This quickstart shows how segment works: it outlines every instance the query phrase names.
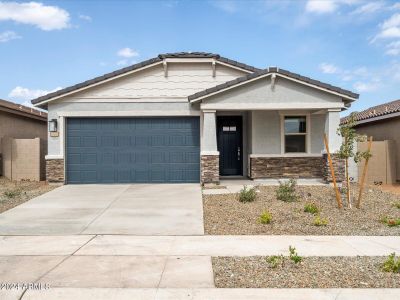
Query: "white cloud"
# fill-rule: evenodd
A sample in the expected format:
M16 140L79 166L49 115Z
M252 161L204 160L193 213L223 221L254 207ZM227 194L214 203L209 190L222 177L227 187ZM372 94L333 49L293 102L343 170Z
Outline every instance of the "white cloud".
M375 91L380 87L380 83L378 79L377 80L369 82L360 82L362 81L355 82L353 86L356 91L360 93L365 92L370 92Z
M331 13L337 10L337 4L335 1L331 0L308 0L305 8L307 12L315 13L320 14Z
M80 19L90 22L92 21L92 18L90 16L81 14L79 16Z
M27 2L23 3L11 2L0 2L0 21L14 21L18 23L33 25L43 30L47 31L68 28L70 19L68 12L56 6L47 6L41 3L35 2Z
M370 14L380 10L384 8L384 3L382 2L371 2L366 4L365 4L355 9L352 13L353 14L362 14L360 15L366 14Z
M17 86L7 95L11 98L22 100L28 100L36 98L47 94L53 92L57 91L63 88L59 87L58 87L50 91L38 89L30 89L19 86Z
M1 33L0 34L0 42L8 42L8 41L16 39L20 39L22 37L12 31L6 31Z
M126 58L136 57L140 55L139 54L136 50L134 50L128 47L120 49L117 53L118 56Z
M372 43L376 41L377 39L398 38L400 37L400 13L397 13L392 15L389 19L385 20L379 27L380 27L380 31L371 41Z
M213 1L212 4L216 7L228 13L233 13L237 11L238 10L237 3L234 2L236 1L225 0L222 0L218 1Z
M385 53L388 55L394 55L392 56L400 55L400 40L397 41L389 43L386 47L387 49Z
M334 74L339 72L338 66L337 68L334 64L324 63L322 63L319 65L319 69L324 73L329 74Z

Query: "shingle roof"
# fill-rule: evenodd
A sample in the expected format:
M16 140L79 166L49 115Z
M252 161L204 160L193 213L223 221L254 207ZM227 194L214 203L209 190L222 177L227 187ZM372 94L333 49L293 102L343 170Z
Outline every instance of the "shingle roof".
M222 57L218 54L209 53L205 52L178 52L176 53L169 53L161 54L154 58L149 59L133 65L114 71L74 85L43 96L39 97L35 99L31 100L32 104L37 104L54 97L62 95L79 89L102 81L137 69L139 69L155 63L160 62L165 58L214 58L219 61L228 64L253 72L261 70L252 66Z
M352 98L358 98L359 95L350 91L325 83L294 73L290 72L286 70L275 67L268 67L270 68L263 69L247 75L224 83L216 86L196 93L189 96L188 98L190 101L225 89L236 85L264 75L275 73L284 75L291 78L295 79L329 90L348 96Z
M31 118L40 119L44 121L48 120L47 119L47 114L46 112L42 112L38 110L19 104L8 101L1 99L0 100L0 110L3 110L12 113L17 113L21 115L21 114L27 117Z
M360 112L355 112L354 115L355 121L361 121L365 120L374 119L374 118L384 116L400 112L400 100L396 100L391 102L385 103L372 107ZM342 124L346 123L349 117L350 116L345 117L340 120Z

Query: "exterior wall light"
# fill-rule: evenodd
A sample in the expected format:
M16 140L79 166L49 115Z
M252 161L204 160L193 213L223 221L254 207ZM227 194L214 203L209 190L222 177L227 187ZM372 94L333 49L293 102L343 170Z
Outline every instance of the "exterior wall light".
M51 132L57 132L57 126L58 128L57 124L58 125L57 123L57 119L52 119L48 121L48 131Z

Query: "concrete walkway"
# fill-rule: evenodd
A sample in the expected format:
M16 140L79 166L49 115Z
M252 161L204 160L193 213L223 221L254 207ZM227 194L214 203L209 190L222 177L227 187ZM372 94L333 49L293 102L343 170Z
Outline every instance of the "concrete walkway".
M199 184L129 184L123 185L119 184L113 185L65 185L31 200L10 210L0 214L0 235L65 235L88 234L118 234L141 235L204 235L203 222L203 212L201 190Z
M0 256L66 256L70 255L89 256L243 256L288 254L289 245L295 246L300 256L385 256L393 252L400 253L400 236L135 236L113 235L78 235L74 236L6 236L0 237Z
M214 289L211 256L236 256L288 254L288 245L296 246L300 256L352 256L361 255L376 256L387 255L393 252L400 253L400 237L320 236L135 236L113 235L74 235L70 236L0 236L0 283L31 282L49 284L52 289L44 291L27 290L21 299L189 299L263 299L267 296L276 299L395 299L400 297L400 290L384 290L378 291L371 289L365 291L357 289L350 290L342 289L336 290L274 289L270 290L256 289ZM0 290L0 299L20 299L24 290Z

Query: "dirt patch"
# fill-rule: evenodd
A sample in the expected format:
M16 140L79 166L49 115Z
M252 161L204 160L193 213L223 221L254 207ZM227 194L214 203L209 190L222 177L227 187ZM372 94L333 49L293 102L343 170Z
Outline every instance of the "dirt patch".
M266 261L266 257L256 256L252 257L214 257L212 260L215 282L216 287L221 288L400 288L400 273L389 273L381 271L380 267L385 259L384 257L307 257L303 258L302 262L296 265L286 258L283 265L274 268Z
M296 190L299 197L299 201L287 203L276 199L276 187L270 186L263 186L260 190L255 201L248 203L242 203L237 200L237 196L233 194L213 195L203 195L205 230L206 234L215 235L335 235L400 235L400 226L389 227L380 221L385 216L396 219L400 217L400 209L393 204L400 202L400 195L395 194L376 189L369 188L364 192L362 205L361 209L346 209L338 210L333 189L325 186L298 186ZM326 219L328 223L326 226L314 226L316 216L310 213L304 212L304 205L311 202L318 206L321 219ZM272 222L268 224L260 224L259 217L264 210L268 210L272 215ZM352 185L352 192L357 194L358 186Z
M0 213L10 209L23 203L33 198L52 190L58 186L53 185L49 185L44 182L32 182L26 181L16 182L10 181L3 177L0 177Z

